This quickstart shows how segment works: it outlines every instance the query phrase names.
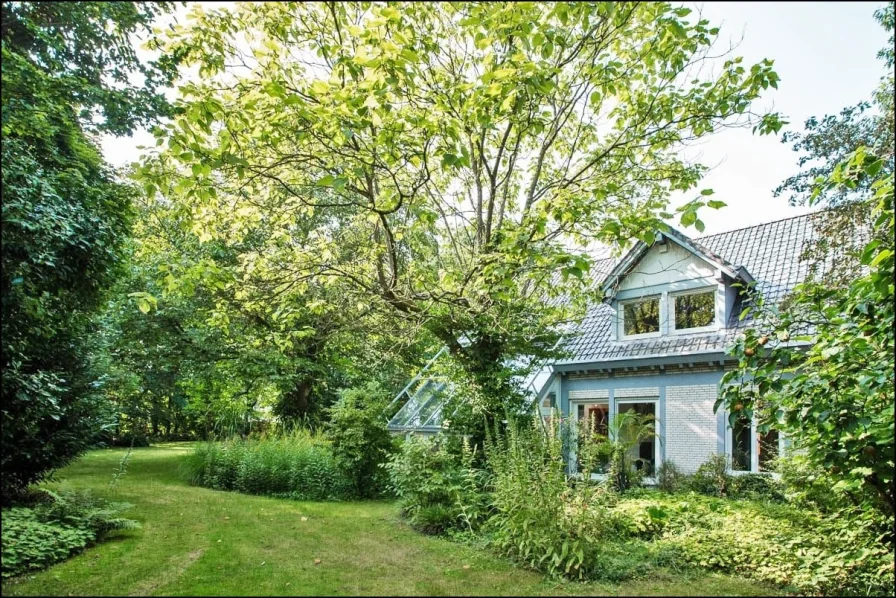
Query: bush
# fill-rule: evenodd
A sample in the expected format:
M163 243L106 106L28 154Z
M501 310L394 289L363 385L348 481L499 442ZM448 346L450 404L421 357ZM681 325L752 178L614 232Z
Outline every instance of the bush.
M67 557L104 538L114 531L139 527L136 521L119 517L117 513L132 506L125 503L110 503L93 497L88 493L64 492L59 494L45 491L42 498L34 495L31 506L20 506L2 510L2 577L9 577L44 568Z
M824 512L834 512L849 505L843 499L843 494L832 492L831 488L835 482L826 473L822 467L811 464L801 455L791 455L777 458L774 463L774 470L780 474L780 482L787 501L804 507L817 509Z
M420 436L411 436L404 442L400 451L394 455L386 466L389 474L391 488L401 500L402 512L416 529L431 534L440 534L452 531L470 531L477 529L486 516L487 502L485 491L489 477L481 470L474 468L475 453L465 441L459 451L449 450L452 440L448 435L431 438Z
M671 493L677 492L683 488L687 480L687 476L677 468L672 461L664 461L657 470L656 476L658 489Z
M249 494L280 496L301 500L344 500L352 497L352 482L337 463L329 443L318 435L300 429L281 436L256 439L234 439L218 442L211 442L199 445L186 461L187 473L192 483L219 490L233 490Z
M713 454L707 461L700 465L695 473L688 478L685 484L686 489L701 494L709 496L723 497L728 495L732 477L728 472L728 460L725 454Z
M330 409L330 420L327 430L327 436L331 440L334 457L352 482L355 494L360 497L369 498L383 494L388 488L388 475L383 466L395 448L395 439L388 430L384 410L389 397L377 383L368 383L365 387L344 391L339 401Z
M779 502L784 501L784 488L782 483L774 479L771 473L747 473L731 477L729 488L729 496L733 498L741 498L757 500L769 500Z
M528 429L510 425L506 436L498 438L487 447L488 464L494 474L494 489L492 497L494 512L487 526L496 549L531 568L555 575L584 578L592 575L604 548L599 543L617 535L621 523L606 507L615 500L615 495L604 486L590 484L590 477L570 485L565 469L562 438L565 432L556 418L546 434L536 419Z
M652 574L655 569L701 568L758 580L807 594L893 594L892 517L883 519L877 510L843 509L824 513L803 503L786 503L790 489L767 474L728 475L725 455L714 456L692 476L684 476L671 464L657 473L666 491L681 487L678 494L638 488L619 493L613 481L597 484L567 476L563 438L569 432L557 418L545 433L538 421L523 429L511 422L506 433L486 442L487 472L472 467L471 451L453 452L447 449L450 438L411 438L388 466L393 483L414 526L431 534L461 530L466 512L479 524L465 527L496 550L530 568L555 576L616 582ZM579 455L581 469L588 471L601 457L599 449Z

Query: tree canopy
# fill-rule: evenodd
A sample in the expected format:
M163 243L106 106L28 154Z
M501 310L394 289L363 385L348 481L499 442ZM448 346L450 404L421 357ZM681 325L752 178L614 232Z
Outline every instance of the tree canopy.
M133 53L133 35L146 29L160 12L171 9L169 4L143 5L127 2L3 2L2 7L2 315L2 408L3 496L41 478L47 471L64 464L89 445L108 414L93 382L97 381L91 369L91 319L104 301L108 289L122 270L122 256L132 221L130 197L134 190L119 182L103 160L89 131L129 134L138 124L150 122L169 107L155 86L171 81L173 63L141 64ZM146 85L132 86L126 77L137 71L146 77Z
M734 55L707 69L720 30L689 10L664 3L419 3L389 4L320 2L247 5L205 11L195 7L190 24L171 31L166 48L197 68L202 80L182 83L176 118L155 130L157 143L137 173L148 194L165 198L202 242L237 242L265 229L267 239L229 268L229 284L241 286L247 274L267 281L262 302L276 320L284 317L278 303L284 294L332 288L347 304L425 329L447 346L492 396L507 396L506 380L495 371L515 355L547 355L559 336L559 326L581 315L588 293L589 243L623 244L633 237L649 239L666 216L669 191L695 189L705 167L681 159L680 148L725 126L752 126L761 132L775 131L783 124L776 114L754 114L753 101L779 80L769 59L748 67ZM707 204L708 191L680 210L683 224L701 226L696 209Z

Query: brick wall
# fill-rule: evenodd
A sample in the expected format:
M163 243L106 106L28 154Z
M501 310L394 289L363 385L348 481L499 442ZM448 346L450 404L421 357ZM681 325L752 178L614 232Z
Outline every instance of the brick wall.
M659 397L659 387L645 387L643 388L619 388L614 391L614 396L616 399L637 398L644 398Z
M717 387L712 385L675 386L666 386L665 417L665 453L666 461L671 461L683 471L691 473L712 454L718 452L717 417L713 412L713 406L717 396Z

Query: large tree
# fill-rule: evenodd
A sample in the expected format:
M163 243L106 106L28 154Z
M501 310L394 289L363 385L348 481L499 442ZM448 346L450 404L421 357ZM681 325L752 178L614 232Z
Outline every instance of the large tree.
M267 268L247 268L242 265L276 242L262 222L233 244L221 239L202 243L164 202L150 200L141 203L135 227L130 272L115 289L116 298L105 313L103 331L111 380L108 390L120 412L123 434L135 430L144 434L246 432L263 401L283 423L318 423L340 388L376 381L397 393L411 365L418 365L426 350L415 356L401 350L427 339L401 339L412 334L365 307L348 302L332 288L309 280L297 290L280 284L291 276L289 263L275 263ZM293 234L304 237L320 223L310 217Z
M884 62L886 70L870 99L842 109L839 114L806 119L803 130L784 131L782 138L799 155L798 164L800 171L784 180L774 191L775 196L787 195L792 205L815 205L827 208L816 220L815 225L819 233L816 240L805 247L803 259L812 264L827 264L824 274L825 284L845 287L853 279L856 269L861 267L860 259L868 234L886 232L873 226L871 177L858 178L853 185L817 186L817 180L828 180L839 166L858 148L864 146L881 159L882 176L894 172L894 136L896 129L894 118L894 36L894 3L890 2L874 12L874 17L890 35L887 46L878 53L878 58Z
M88 446L106 416L89 367L91 319L117 275L131 220L130 197L135 190L119 183L102 159L95 141L95 133L128 134L137 126L149 123L169 108L156 86L170 83L175 64L169 59L152 64L139 61L134 50L135 34L148 32L154 18L171 7L169 3L143 4L127 2L2 2L2 334L2 492L4 497L69 461ZM128 78L136 73L144 76L146 84L132 85Z
M884 161L869 154L864 146L847 159L825 184L828 190L841 185L854 189L869 179L873 239L863 246L858 272L844 288L810 280L796 287L784 307L764 303L759 296L750 308L759 323L729 350L739 359L739 367L724 375L718 406L727 407L732 426L738 417L757 418L761 433L773 428L786 434L794 450L832 479L832 491L859 504L867 501L891 516L896 508L894 420L894 293L894 173L881 174Z
M311 280L339 287L341 296L425 328L449 347L485 395L500 400L509 394L509 377L501 375L502 364L518 354L543 355L554 346L561 324L581 314L590 258L575 248L597 241L614 244L636 237L649 240L664 216L670 191L694 189L705 167L681 159L681 147L726 126L754 126L766 133L781 126L777 116L752 114L753 101L778 79L769 60L745 67L740 58L713 56L719 30L686 9L663 3L313 3L245 4L206 13L197 8L190 24L173 32L169 47L197 68L202 79L180 85L179 115L171 125L156 130L158 149L146 159L139 175L149 191L160 193L181 208L203 239L242 237L248 224L263 223L275 239L241 266L258 270L276 268L282 288L300 288ZM313 214L321 224L306 237L294 233ZM684 224L696 223L697 200L681 210ZM564 294L573 301L550 301Z

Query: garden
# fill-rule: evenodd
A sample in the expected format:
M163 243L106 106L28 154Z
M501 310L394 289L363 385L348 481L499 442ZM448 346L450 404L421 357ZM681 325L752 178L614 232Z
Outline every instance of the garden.
M0 433L3 595L545 594L550 595L894 595L894 352L894 2L869 9L859 30L887 37L868 99L825 116L801 115L802 127L767 106L782 79L772 58L750 58L699 10L667 2L303 2L186 3L3 1L2 6L2 389ZM727 208L706 181L716 157L696 155L714 135L746 133L796 152L798 168L771 193L801 215L759 225L814 231L765 239L732 227L763 269L769 244L788 246L787 285L702 249L710 221ZM705 429L679 428L679 446L698 433L714 439L686 469L665 458L661 393L615 412L611 389L565 389L558 378L665 376L674 365L700 383L708 400L680 390L678 424L699 411ZM680 250L713 267L713 277L678 279L616 291L607 263L654 247L669 260ZM574 360L572 349L597 329L635 361ZM734 471L734 453L764 436L778 441L774 460L753 450L753 471ZM615 302L619 335L591 317ZM755 199L729 190L726 199L752 210ZM402 409L422 424L389 425ZM426 387L425 411L407 389ZM569 410L577 391L583 420ZM691 353L688 343L719 347Z

